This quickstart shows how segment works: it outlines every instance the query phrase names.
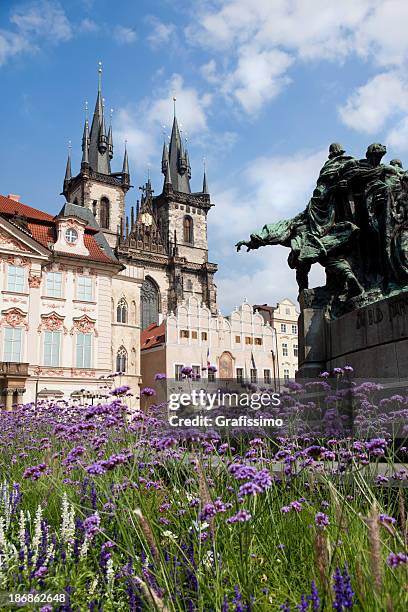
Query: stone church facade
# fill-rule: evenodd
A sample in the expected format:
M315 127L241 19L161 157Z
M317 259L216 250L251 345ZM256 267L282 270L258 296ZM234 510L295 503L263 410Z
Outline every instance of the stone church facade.
M3 323L7 328L8 300L21 304L20 323L29 330L38 329L44 320L58 323L62 335L54 338L52 368L40 346L44 339L24 336L15 355L24 366L6 366L9 344L1 336L3 365L0 374L0 390L7 405L18 400L33 401L36 395L47 396L58 390L66 395L77 394L85 387L94 391L111 383L100 383L112 372L122 372L121 383L130 385L135 392L141 384L140 330L162 321L193 295L214 317L218 311L214 275L218 266L208 261L207 216L212 207L205 172L201 192L192 192L190 187L191 167L175 115L169 144L164 142L161 167L164 176L161 194L154 196L150 178L143 187L141 200L126 216L125 197L131 187L128 156L125 148L121 171L113 171L111 166L114 155L112 125L106 126L100 74L95 108L90 126L86 112L82 141L82 158L79 172L73 175L70 152L67 161L62 194L67 202L58 214L52 216L18 202L16 198L4 198L0 215L18 234L22 232L41 250L42 260L36 259L38 288L24 280L24 291L5 297L0 305ZM78 368L80 349L76 347L75 327L79 308L86 318L95 337L83 340L90 357ZM3 259L3 284L7 285L9 256L23 262L21 252L9 248L8 238L4 238L5 251L0 242L0 255ZM92 276L92 298L82 302L76 298L76 283L83 283L82 274ZM46 294L50 265L62 283L59 295L50 303ZM7 368L25 371L20 381L11 380ZM85 245L92 239L92 251ZM47 235L43 234L42 224L47 227Z

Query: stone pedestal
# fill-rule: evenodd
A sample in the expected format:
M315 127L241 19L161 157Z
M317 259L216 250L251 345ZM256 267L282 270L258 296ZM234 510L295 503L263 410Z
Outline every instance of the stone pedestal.
M352 311L332 321L324 313L323 309L303 308L299 320L299 365L298 378L313 377L321 371L349 365L353 367L357 376L361 378L392 378L400 380L408 380L408 291Z

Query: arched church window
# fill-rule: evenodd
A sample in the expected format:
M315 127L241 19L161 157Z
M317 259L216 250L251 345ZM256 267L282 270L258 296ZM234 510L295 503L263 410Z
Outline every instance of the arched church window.
M118 303L117 308L117 322L120 323L127 323L127 313L128 309L127 304L125 298L121 298Z
M110 225L110 203L108 198L104 197L102 197L100 203L100 225L102 228L109 229Z
M186 286L186 287L188 291L192 291L193 289L193 284L191 279L187 279Z
M191 217L189 216L185 216L183 222L183 234L184 242L186 242L192 244L193 242L193 221Z
M157 285L150 278L146 278L141 287L141 306L140 310L141 316L141 329L144 329L153 323L158 323L159 307L159 291Z
M125 373L127 370L127 353L126 349L122 346L121 346L118 351L116 357L116 371L119 372Z

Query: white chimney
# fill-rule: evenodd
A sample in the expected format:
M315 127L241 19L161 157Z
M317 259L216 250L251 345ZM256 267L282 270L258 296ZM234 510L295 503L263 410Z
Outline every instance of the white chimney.
M16 194L8 194L8 196L7 197L12 200L18 202L20 201L21 196Z

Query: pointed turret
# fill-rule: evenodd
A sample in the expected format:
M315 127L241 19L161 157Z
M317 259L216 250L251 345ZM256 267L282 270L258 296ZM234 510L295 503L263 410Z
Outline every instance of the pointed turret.
M204 167L203 182L203 186L202 193L205 194L209 194L208 187L207 177L206 173L206 169Z
M111 109L110 112L110 122L108 134L108 149L109 159L113 159L113 145L112 126L112 119L113 109Z
M62 194L66 197L67 197L67 192L68 186L72 178L71 157L71 141L69 141L68 149L68 153L66 165L65 178L64 176L63 190Z
M87 102L85 107L86 113L84 128L83 132L82 145L82 152L83 150L81 165L85 165L83 164L89 165L89 126L87 114Z
M98 81L98 92L91 127L89 139L89 163L93 171L103 174L110 174L110 159L108 149L108 139L106 135L103 102L101 90L101 82L102 68L100 62L98 72L99 76Z
M164 140L163 144L162 159L162 173L165 175L167 171L168 166L169 156L167 144L165 140Z
M125 174L128 178L128 180L130 175L129 170L129 166L127 148L127 144L125 140L125 147L123 163L122 169L122 173L123 177ZM129 182L129 181L130 180L126 181Z
M185 193L191 193L190 182L189 184L188 161L185 156L184 149L176 115L175 113L174 116L168 156L169 159L168 164L170 171L171 183L174 190ZM170 183L167 179L167 172L162 168L163 174L166 174L165 184Z

